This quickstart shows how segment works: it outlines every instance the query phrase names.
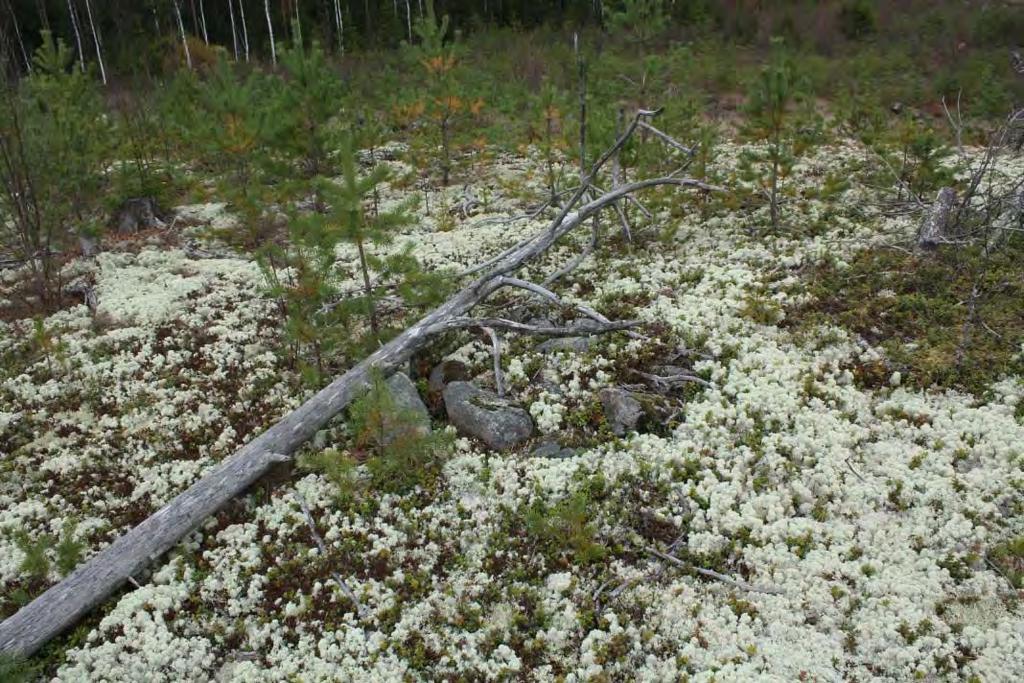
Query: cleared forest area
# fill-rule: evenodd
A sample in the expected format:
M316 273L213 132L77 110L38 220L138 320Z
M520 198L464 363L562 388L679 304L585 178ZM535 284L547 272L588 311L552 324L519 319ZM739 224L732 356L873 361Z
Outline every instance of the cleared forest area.
M0 679L72 681L609 680L1020 680L1024 674L1024 134L1024 9L1018 3L605 1L514 3L203 0L0 2L4 89L0 136Z

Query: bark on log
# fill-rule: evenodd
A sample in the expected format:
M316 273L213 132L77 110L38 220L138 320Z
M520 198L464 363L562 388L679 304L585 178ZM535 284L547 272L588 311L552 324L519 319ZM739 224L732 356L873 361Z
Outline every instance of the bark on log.
M931 249L946 241L948 234L948 223L957 198L955 190L949 187L943 187L938 192L935 201L922 222L918 237L918 248Z
M632 193L649 187L669 185L697 188L708 191L721 189L692 179L663 177L622 185L570 213L568 205L547 229L502 255L490 269L400 335L367 357L257 438L214 467L209 473L150 517L113 542L0 625L0 652L30 655L72 625L150 563L171 549L181 538L258 479L272 464L290 459L292 453L349 404L368 383L372 369L390 375L440 332L466 326L465 314L497 290L515 280L505 277L542 253L588 218ZM591 178L603 161L597 162ZM575 199L582 197L582 187Z

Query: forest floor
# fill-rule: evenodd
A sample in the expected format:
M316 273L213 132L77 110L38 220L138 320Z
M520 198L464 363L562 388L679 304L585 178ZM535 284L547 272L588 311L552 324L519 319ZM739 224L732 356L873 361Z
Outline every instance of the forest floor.
M663 191L647 199L655 219L637 222L635 244L613 237L561 283L558 291L613 318L642 320L644 337L604 336L582 350L540 351L535 339L509 338L503 359L510 396L529 410L541 435L513 452L496 453L460 436L437 478L407 495L367 493L342 500L324 475L303 470L257 488L210 519L156 567L41 655L58 681L613 680L677 681L1024 680L1024 609L1019 588L1024 527L1024 337L1014 315L1024 283L1007 279L1012 309L991 309L999 345L958 388L931 386L937 369L951 360L953 325L909 325L930 289L906 284L918 271L898 245L913 237L918 219L879 202L876 158L857 143L837 142L810 150L787 179L783 228L769 232L766 207L693 202ZM186 254L183 234L232 219L216 204L179 208L179 224L70 266L96 280L97 311L80 304L48 316L36 332L31 319L0 323L0 616L55 582L78 556L88 557L155 510L306 397L280 354L281 325L258 266L248 258ZM546 193L539 157L498 157L440 202L436 192L407 235L429 268L463 270L546 226L544 218L508 223L482 220L521 212ZM666 393L636 389L654 407L637 431L618 438L610 432L597 395L669 364L703 379ZM482 386L492 381L490 347L468 335L438 354L463 361ZM528 269L538 277L568 260L589 237L583 232ZM348 446L341 421L320 433L307 452ZM714 162L734 185L742 146L724 144ZM459 196L486 197L484 214L462 217ZM361 619L334 579L336 571L353 590L367 611ZM328 549L321 554L302 512L307 504ZM557 458L533 454L543 441L558 442ZM384 195L385 204L415 191L395 186Z

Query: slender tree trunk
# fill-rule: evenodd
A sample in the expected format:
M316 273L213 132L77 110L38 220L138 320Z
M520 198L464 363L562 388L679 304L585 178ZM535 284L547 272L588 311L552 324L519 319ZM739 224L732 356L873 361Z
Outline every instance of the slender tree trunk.
M272 64L276 66L276 47L274 41L274 36L270 9L269 0L264 0L266 21L267 20L271 51L272 59Z
M42 30L51 31L50 24L46 7L45 0L36 0L37 9L40 20L40 25Z
M240 20L242 27L242 34L243 40L245 61L248 63L250 59L250 52L247 28L247 24L244 9L245 0L238 0L240 13Z
M300 14L298 0L296 1L293 7L294 11L293 42L301 47L303 38L302 37L301 15Z
M367 310L370 321L371 329L375 338L379 343L379 326L377 317L376 304L373 296L373 292L369 277L366 259L362 239L356 241L357 246L365 293L367 301Z
M181 15L179 0L174 0L174 6L180 34L188 68L192 71L193 67L190 52L184 29L182 14Z
M7 8L10 15L15 36L19 46L28 73L32 74L32 64L23 41L16 15L10 2L10 0L7 3Z
M777 232L779 228L780 218L779 211L778 196L779 157L781 154L780 144L781 145L780 132L778 127L774 134L772 158L771 183L770 192L770 218L773 231Z
M581 180L586 173L586 123L587 109L586 105L587 91L587 66L580 49L578 34L574 34L574 50L576 54L578 71L579 115L579 167Z
M411 13L410 0L406 0L407 29L408 39L411 45L412 40L411 17Z
M232 34L232 41L234 58L237 63L239 60L239 48L237 31L234 12L233 9L233 0L228 0L228 4L231 30Z
M204 0L200 0L199 3L200 21L200 25L204 41L205 44L209 45L209 41L207 29L207 24L205 14Z
M96 50L102 81L105 86L107 83L107 77L104 63L102 55L102 47L101 38L97 30L93 14L91 8L91 4L89 0L85 0L85 4L92 34Z
M342 10L340 0L334 0L334 7L338 36L339 53L343 55L345 51L344 44L344 24Z
M85 69L85 61L80 32L76 14L71 0L67 0L68 7L72 25L74 31L79 58L79 64L82 72L84 73Z

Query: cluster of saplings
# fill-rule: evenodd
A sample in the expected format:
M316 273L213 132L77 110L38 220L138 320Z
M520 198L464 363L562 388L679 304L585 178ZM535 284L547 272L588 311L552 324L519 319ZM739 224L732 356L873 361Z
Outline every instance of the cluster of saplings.
M159 87L142 93L104 91L92 70L82 68L81 54L44 30L29 72L12 84L0 112L0 244L7 259L27 272L24 294L37 315L56 309L81 293L68 293L64 266L80 252L90 250L111 228L111 215L128 197L151 197L164 206L190 195L226 201L239 223L215 236L257 257L285 323L288 359L311 387L380 344L445 290L441 277L421 270L410 248L381 250L411 218L412 203L382 210L379 189L389 173L377 163L383 143L402 138L413 173L390 182L416 184L423 202L449 220L444 187L461 181L467 166L486 161L489 147L534 144L542 155L551 199L575 181L570 157L591 158L614 138L624 108L653 105L649 77L664 67L653 57L645 58L637 75L607 76L622 64L581 39L560 70L549 67L533 89L516 95L523 101L501 101L499 110L518 112L517 126L504 126L501 113L488 118L491 99L499 99L493 75L472 69L463 43L453 39L447 17L438 17L428 1L421 17L409 18L409 37L396 58L414 77L412 86L383 100L377 89L352 78L318 41L304 38L300 21L292 23L289 42L274 49L274 64L261 67L222 56L203 67L187 62ZM704 115L694 98L674 106L666 118L672 134L698 150L691 171L699 180L740 181L745 190L732 193L728 207L764 207L764 231L793 230L785 215L796 195L788 179L798 158L811 146L828 141L836 130L873 144L886 162L883 182L924 201L950 178L942 137L915 116L895 116L895 125L854 106L827 125L824 113L810 94L809 75L784 40L775 39L760 69L747 81L740 119L724 125ZM628 3L607 22L633 44L643 45L666 24L658 3ZM709 178L717 140L728 133L753 141L736 178ZM621 150L622 175L668 170L672 160L632 141ZM350 243L359 257L351 272L337 262L337 248ZM346 290L341 283L354 278L360 286ZM827 181L841 190L842 178Z

